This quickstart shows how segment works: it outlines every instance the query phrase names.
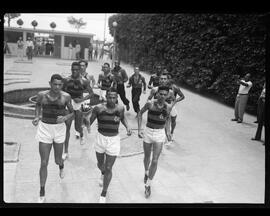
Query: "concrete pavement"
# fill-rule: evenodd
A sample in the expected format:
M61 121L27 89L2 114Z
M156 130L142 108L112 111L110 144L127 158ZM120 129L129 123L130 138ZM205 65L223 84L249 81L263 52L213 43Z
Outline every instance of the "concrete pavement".
M256 130L255 117L248 114L244 114L244 121L241 125L230 121L233 116L233 109L222 104L182 89L186 99L177 105L178 116L174 144L168 149L164 147L158 163L158 168L152 184L152 196L148 199L144 199L144 189L143 178L144 174L143 161L143 154L137 154L133 156L117 158L113 170L113 177L108 190L107 203L202 203L210 201L217 203L264 203L265 168L265 148L262 143L249 140L255 135ZM58 167L54 162L54 154L52 149L50 157L46 187L46 198L48 203L97 203L102 189L97 185L100 173L96 165L95 153L93 147L96 131L96 124L94 124L91 133L87 135L87 144L81 146L75 138L74 126L71 127L70 148L70 159L65 162L65 178L61 181L58 174ZM21 143L19 162L15 163L4 163L4 201L8 203L36 203L39 193L39 170L40 160L38 150L38 144L34 138L36 130L30 120L4 117L4 140L10 140ZM34 58L34 64L14 63L15 58L6 58L4 62L4 72L12 70L19 70L31 72L27 77L31 83L17 83L4 86L4 91L17 88L34 87L47 87L50 77L53 73L70 74L70 61L66 60L39 58ZM123 126L120 127L123 145L133 143L137 145L142 152L141 141L137 136L136 131L130 138L126 138ZM97 80L103 61L89 62L87 71L93 74ZM131 103L131 109L126 114L132 128L136 130L137 124ZM126 64L121 64L130 76L133 72L132 67ZM146 94L141 96L140 105L144 104L149 93L148 89ZM131 89L126 89L127 98L131 101ZM149 75L143 73L148 83ZM10 77L4 74L4 79Z

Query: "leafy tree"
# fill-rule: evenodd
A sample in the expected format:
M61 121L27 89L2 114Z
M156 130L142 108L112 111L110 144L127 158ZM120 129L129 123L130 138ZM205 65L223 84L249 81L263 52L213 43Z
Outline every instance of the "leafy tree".
M24 23L22 19L18 19L20 20L17 20L17 23L20 27L21 29L21 27Z
M38 24L39 23L35 20L34 19L31 23L31 25L33 26L34 30Z
M83 22L83 19L82 18L78 19L74 18L76 17L71 16L67 18L68 23L74 27L79 33L79 29L85 26L86 24L87 26L87 22Z
M13 19L18 17L22 14L18 13L7 13L3 16L6 17L8 20L7 19L8 23L8 27L10 27L10 23L11 19Z

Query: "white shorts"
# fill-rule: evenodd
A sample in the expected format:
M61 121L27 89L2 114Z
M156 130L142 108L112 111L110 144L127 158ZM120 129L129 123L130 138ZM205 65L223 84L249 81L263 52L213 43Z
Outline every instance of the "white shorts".
M100 94L100 99L102 99L106 100L106 90L104 90L100 89L100 93L99 96Z
M170 113L171 118L172 117L176 117L178 113L177 114L176 106L174 105Z
M144 130L144 136L143 141L146 143L164 143L166 140L165 128L161 129L154 129L147 127Z
M72 105L74 110L80 110L81 108L82 103L83 105L86 104L90 103L90 99L88 99L82 102L78 103L76 103L72 98L71 103Z
M64 143L66 135L66 125L65 123L55 124L48 124L41 121L39 121L39 122L36 135L35 138L36 138L38 142L46 143L50 144L54 142L55 143Z
M109 136L105 136L98 132L96 136L96 140L95 145L94 147L96 152L101 153L105 153L112 156L118 156L120 153L120 136L118 135L110 137Z

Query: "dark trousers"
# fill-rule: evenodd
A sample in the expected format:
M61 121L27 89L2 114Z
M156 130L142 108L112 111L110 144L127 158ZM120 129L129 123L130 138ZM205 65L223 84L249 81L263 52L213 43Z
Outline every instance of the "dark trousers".
M258 124L256 133L255 138L256 139L260 140L261 138L262 129L264 125L265 111L264 112L265 106L265 101L264 103L261 97L258 101L258 111L257 109L258 113Z
M117 84L117 91L120 96L121 99L124 104L124 105L128 105L129 104L129 100L126 98L125 93L125 89L124 84Z
M131 94L132 92L132 98L133 108L136 113L138 113L140 111L140 107L139 102L142 91L142 89L140 88L132 88Z
M27 47L26 53L29 61L30 60L31 60L33 55L33 51L32 47Z

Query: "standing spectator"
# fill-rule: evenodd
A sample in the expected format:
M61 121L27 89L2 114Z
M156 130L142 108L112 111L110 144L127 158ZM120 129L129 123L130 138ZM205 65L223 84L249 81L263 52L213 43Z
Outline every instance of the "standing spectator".
M237 121L237 123L242 123L245 110L248 99L248 95L249 91L252 86L252 82L250 80L250 73L247 73L244 77L244 78L237 81L238 84L240 84L237 96L235 102L235 113L234 111L235 118L231 119L233 121Z
M92 61L93 47L92 43L90 42L88 49L88 60L91 61Z
M80 60L80 57L81 47L78 41L76 41L75 52L76 50L76 60Z
M137 114L138 117L138 112L140 111L140 107L139 102L142 91L142 87L143 88L143 92L145 95L146 91L146 85L145 78L140 74L139 67L135 66L134 69L134 73L129 79L129 84L128 82L127 88L131 87L132 85L132 92L131 90L132 96L132 101L134 110Z
M97 46L94 52L94 57L97 61L98 55L98 49Z
M70 41L69 46L68 55L68 59L71 60L72 59L73 47L72 43Z
M19 60L23 61L23 57L24 43L21 36L20 38L19 36L19 40L17 42L17 55Z
M103 61L104 51L104 44L101 49L100 55L99 59L102 59Z
M258 124L256 133L255 138L252 138L252 140L255 140L260 141L261 139L262 128L263 128L265 121L265 93L266 89L265 91L266 86L264 82L264 84L263 89L260 96L258 100L258 105L257 109L258 117Z
M127 109L127 112L130 109L129 102L125 95L125 90L124 83L128 81L128 77L126 71L122 68L120 66L120 62L118 61L115 62L115 66L112 70L112 74L114 75L114 79L117 84L117 91L120 96L120 97L122 101L125 105Z
M28 59L28 60L32 60L33 54L34 45L33 42L29 36L26 42L26 52Z
M10 49L6 40L4 40L4 54L11 54L11 53Z

